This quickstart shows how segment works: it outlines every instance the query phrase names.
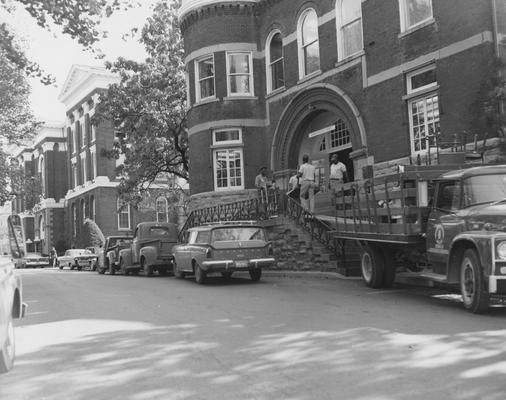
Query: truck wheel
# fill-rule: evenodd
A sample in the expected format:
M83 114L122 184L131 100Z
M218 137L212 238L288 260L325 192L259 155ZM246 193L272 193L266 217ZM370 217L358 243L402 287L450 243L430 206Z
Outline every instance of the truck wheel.
M205 271L197 264L195 264L194 270L195 280L197 284L204 284L206 280L207 276L206 271Z
M110 275L115 275L115 268L113 264L109 262L107 263L109 272ZM120 261L120 266L122 262L123 264L123 260Z
M252 281L257 282L260 280L262 273L262 272L261 268L255 268L257 269L253 269L249 270L249 274Z
M173 262L173 267L174 275L176 279L184 279L185 275L184 272L180 271L177 266L175 259Z
M464 307L469 311L475 313L483 313L487 311L489 306L489 295L486 287L482 268L476 251L472 249L467 249L464 254L461 264L460 273L460 284Z
M7 323L5 324L6 330L5 338L4 343L0 343L0 373L4 373L10 370L14 364L15 352L15 348L14 327L12 317L12 313L9 313Z
M365 282L366 286L373 288L379 288L383 286L384 278L385 261L382 252L376 246L370 245L366 245L363 249L361 256L361 270L363 279Z
M149 265L146 265L144 256L143 258L142 256L141 261L141 268L146 276L152 276L153 274L153 267Z
M395 280L396 272L396 264L394 256L394 252L388 248L383 249L384 262L385 262L384 266L384 270L383 287L389 288L392 287Z
M120 263L120 270L122 275L127 276L128 276L130 272L128 268L127 269L125 264L122 259Z

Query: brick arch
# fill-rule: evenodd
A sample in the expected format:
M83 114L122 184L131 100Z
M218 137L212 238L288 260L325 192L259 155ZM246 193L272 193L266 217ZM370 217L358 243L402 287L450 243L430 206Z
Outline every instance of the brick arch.
M292 155L298 151L297 147L300 143L299 132L311 118L320 113L326 111L344 116L349 125L353 149L367 149L367 143L364 124L358 109L349 96L340 89L332 85L326 84L314 85L300 93L294 98L289 103L285 108L277 125L272 144L271 163L271 170L278 171L294 168Z

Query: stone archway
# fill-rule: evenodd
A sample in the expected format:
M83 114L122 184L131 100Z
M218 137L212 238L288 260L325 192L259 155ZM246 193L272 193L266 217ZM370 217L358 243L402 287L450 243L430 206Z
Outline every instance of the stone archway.
M275 131L271 156L271 167L273 171L285 171L296 168L298 152L303 139L301 135L309 121L313 120L323 113L328 113L345 119L349 127L351 139L352 149L350 156L357 172L356 176L361 177L361 167L367 164L367 142L364 124L358 109L349 96L340 89L330 84L316 84L306 89L293 98L284 110Z

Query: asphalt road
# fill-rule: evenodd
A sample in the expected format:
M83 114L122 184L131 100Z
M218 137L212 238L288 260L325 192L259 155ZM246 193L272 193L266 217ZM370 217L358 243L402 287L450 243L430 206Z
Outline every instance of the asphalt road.
M390 290L370 290L357 280L280 277L265 276L257 285L246 278L234 278L228 282L217 279L204 286L196 285L190 277L182 281L169 277L133 277L98 275L92 271L21 270L29 309L27 317L16 324L17 358L14 370L0 377L0 400L72 400L76 399L111 400L251 400L394 400L415 399L504 400L506 391L506 307L496 306L485 316L472 315L464 310L457 296L441 290L400 286Z

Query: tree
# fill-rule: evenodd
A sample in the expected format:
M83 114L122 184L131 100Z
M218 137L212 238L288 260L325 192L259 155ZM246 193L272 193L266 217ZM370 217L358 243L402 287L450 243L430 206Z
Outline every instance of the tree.
M183 56L184 52L177 19L177 9L180 4L180 0L169 3L161 2L156 5L152 16L148 20L141 33L140 41L144 44L148 57L145 62L140 63L120 58L116 61L106 65L110 70L120 76L120 82L110 86L107 92L101 95L94 119L96 124L109 120L113 125L117 137L112 150L103 150L104 155L117 158L124 155L124 161L117 171L120 178L119 195L127 202L135 204L139 202L145 192L154 181L165 175L188 179L188 140L186 126L186 94Z
M61 27L62 33L67 34L78 41L84 48L95 51L94 44L107 34L99 29L100 21L105 17L109 17L115 11L132 7L139 3L132 0L0 0L0 8L8 14L12 14L17 6L22 6L36 21L38 25L50 31L54 25ZM8 60L22 70L28 75L40 78L43 83L50 84L55 80L49 75L45 74L37 63L29 59L24 52L16 43L16 36L12 33L8 24L0 23L0 49Z

